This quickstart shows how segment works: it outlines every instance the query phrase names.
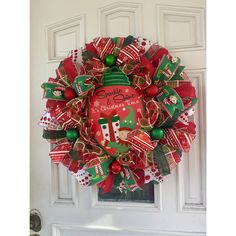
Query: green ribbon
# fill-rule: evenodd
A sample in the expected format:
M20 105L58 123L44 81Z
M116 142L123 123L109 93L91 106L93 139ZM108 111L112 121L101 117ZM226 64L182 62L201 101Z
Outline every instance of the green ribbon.
M94 86L91 84L86 84L86 80L92 76L89 75L80 75L76 77L73 83L73 85L72 85L76 92L78 96L83 96L85 92L86 92L92 88Z
M179 58L178 59L177 57L175 62L170 61L166 55L165 55L161 61L159 66L154 75L153 80L154 84L157 80L161 84L165 81L170 80L171 78L175 73L180 63L181 62Z
M93 185L102 181L107 177L109 172L108 173L108 168L112 161L112 159L107 159L103 157L99 157L99 158L94 159L90 161L91 162L85 164L84 168L91 176L90 181L90 185Z
M41 136L45 139L56 139L65 138L66 136L66 131L64 130L45 130L44 128L43 132L43 136Z
M154 148L153 154L158 166L158 170L160 174L160 175L164 176L170 174L170 170L168 162L166 158L165 153L163 149L161 144L158 144L155 149Z
M45 98L50 99L57 100L66 101L66 99L63 94L63 91L59 90L60 87L60 89L65 88L59 84L46 82L41 85L41 88L44 89L45 94Z
M135 38L131 35L128 35L130 36L127 36L124 40L123 45L122 43L122 48L134 42Z
M71 149L73 150L70 150L69 154L72 160L75 161L79 160L80 159L79 154L79 152L75 150Z
M178 118L180 114L176 109L172 117L168 117L162 124L161 122L161 128L170 128L174 125Z
M123 178L122 177L120 174L116 174L114 180L114 185L115 187L119 187L120 184Z
M175 74L171 77L170 81L183 80L183 77L182 79L181 74L184 70L185 66L179 66L175 72Z
M163 105L170 116L173 117L173 115L177 113L179 114L183 111L184 107L183 103L181 98L175 90L168 86L163 86L160 94L158 95L157 100L160 102L162 102L162 106ZM167 102L171 97L175 99L175 103L170 102L172 101Z
M115 66L113 67L108 69L108 71L103 74L103 80L102 78L103 86L123 85L125 85L129 86L130 84L129 78L117 67Z
M93 51L89 51L86 49L84 50L82 50L82 56L85 61L91 60L93 58L98 58L97 53L96 55Z

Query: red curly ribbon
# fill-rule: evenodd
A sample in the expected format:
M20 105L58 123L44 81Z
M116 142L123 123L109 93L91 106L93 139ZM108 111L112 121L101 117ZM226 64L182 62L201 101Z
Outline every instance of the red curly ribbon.
M73 149L79 151L81 153L81 157L85 156L87 154L95 154L95 158L97 156L104 156L105 154L105 152L101 147L97 146L97 143L92 143L91 141L88 143L84 142L84 141L81 137L79 138L78 138L74 144ZM90 156L93 157L93 156L94 155Z
M132 78L133 78L132 85L135 87L133 88L138 88L139 90L143 90L147 88L152 82L152 78L155 71L155 70L152 64L143 56L141 58L141 62L135 66L133 71Z
M66 104L67 108L74 112L74 115L81 116L83 112L84 106L84 98L80 98L78 97L76 98L71 100ZM79 118L78 120L80 120Z
M94 76L100 81L101 81L103 74L106 70L108 70L109 67L108 67L97 58L93 58L85 62L84 66L88 74Z
M139 75L145 75L149 76L150 79L152 79L155 72L155 67L153 65L146 57L143 56L139 59L141 60L139 64L137 65L136 66L134 70L134 74Z
M161 111L160 104L159 106L158 102L153 99L148 100L144 101L145 103L145 105L146 111L142 112L139 113L138 120L142 128L143 128L148 131L152 128L154 127L155 123L156 123L158 118Z
M131 165L130 168L135 169L145 169L148 165L148 158L147 153L142 151L136 150L135 150L131 148L131 151L130 149L129 154L132 158L132 160L134 164Z

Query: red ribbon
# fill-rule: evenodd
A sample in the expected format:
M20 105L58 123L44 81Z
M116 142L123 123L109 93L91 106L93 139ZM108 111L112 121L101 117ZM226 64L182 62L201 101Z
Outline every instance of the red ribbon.
M144 56L152 63L154 67L158 67L159 64L164 55L169 55L169 53L167 49L162 47L161 46L157 44L153 44L145 54Z
M88 74L94 76L101 82L102 76L103 78L103 72L109 68L106 65L100 61L100 59L93 57L95 58L92 58L84 63L85 68Z
M78 73L77 69L76 69L75 65L72 61L72 57L67 57L69 58L64 59L63 64L64 65L62 65L67 75L70 79L73 84L74 79L77 77Z
M190 147L192 142L196 136L195 126L194 123L190 122L190 126L184 126L183 124L181 129L178 129L174 129L174 127L178 128L175 126L172 128L165 128L164 130L165 134L163 139L160 140L160 143L164 145L168 145L175 148L180 150L184 152L189 152ZM177 124L180 125L180 123Z
M102 37L98 37L93 40L93 45L96 50L98 54L98 55L103 62L105 57L105 56L111 54L113 51L115 47L115 45L112 40L112 39L108 37L106 38Z
M132 130L128 135L128 137L127 142L130 143L132 149L137 150L141 152L148 152L152 151L155 147L152 143L149 134L141 130Z
M109 172L108 177L107 175L106 179L96 185L103 190L103 194L104 193L110 192L111 188L113 187L115 176L112 172Z
M68 130L73 128L77 128L79 125L79 120L77 123L74 118L74 116L72 119L73 114L71 110L70 109L66 107L62 108L58 106L53 110L51 111L51 115L57 119L57 120L64 130Z
M49 154L52 160L55 164L57 164L61 163L66 156L72 148L72 144L66 140L65 142L61 143L53 149L51 150Z
M129 64L130 62L139 63L140 61L140 51L141 47L139 46L137 42L132 42L134 43L129 44L120 50L117 59L117 65L125 64Z
M138 114L138 120L142 128L149 130L154 127L154 126L158 119L159 115L161 111L161 109L157 101L156 101L153 99L147 98L144 100L145 104L146 111L140 112Z

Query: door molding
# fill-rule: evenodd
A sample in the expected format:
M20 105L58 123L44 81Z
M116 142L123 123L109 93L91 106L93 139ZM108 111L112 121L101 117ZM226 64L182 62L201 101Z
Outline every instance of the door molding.
M75 231L79 234L85 232L96 233L94 232L101 233L99 234L104 233L104 235L108 235L110 232L110 235L119 235L119 233L122 233L122 235L130 236L134 235L143 236L149 235L162 236L205 236L207 235L203 232L193 232L177 231L159 230L141 229L143 230L129 228L131 229L125 228L108 227L94 226L93 225L87 226L74 225L58 224L52 224L52 236L60 236L64 235L66 236L65 232L68 231Z

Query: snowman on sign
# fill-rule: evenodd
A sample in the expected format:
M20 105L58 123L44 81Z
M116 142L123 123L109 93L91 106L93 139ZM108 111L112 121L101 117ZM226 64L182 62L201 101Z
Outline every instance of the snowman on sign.
M120 123L120 117L117 115L112 117L113 121L115 118L116 122L111 125L107 124L107 125L102 124L101 128L102 126L104 140L101 141L102 146L103 146L107 148L115 148L116 150L116 155L129 151L130 147L129 143L127 142L127 138L130 131L134 130L136 128L135 113L132 107L131 106L127 106L123 109L129 109L129 113ZM115 125L115 130L113 129L114 127ZM107 135L109 130L109 135Z

